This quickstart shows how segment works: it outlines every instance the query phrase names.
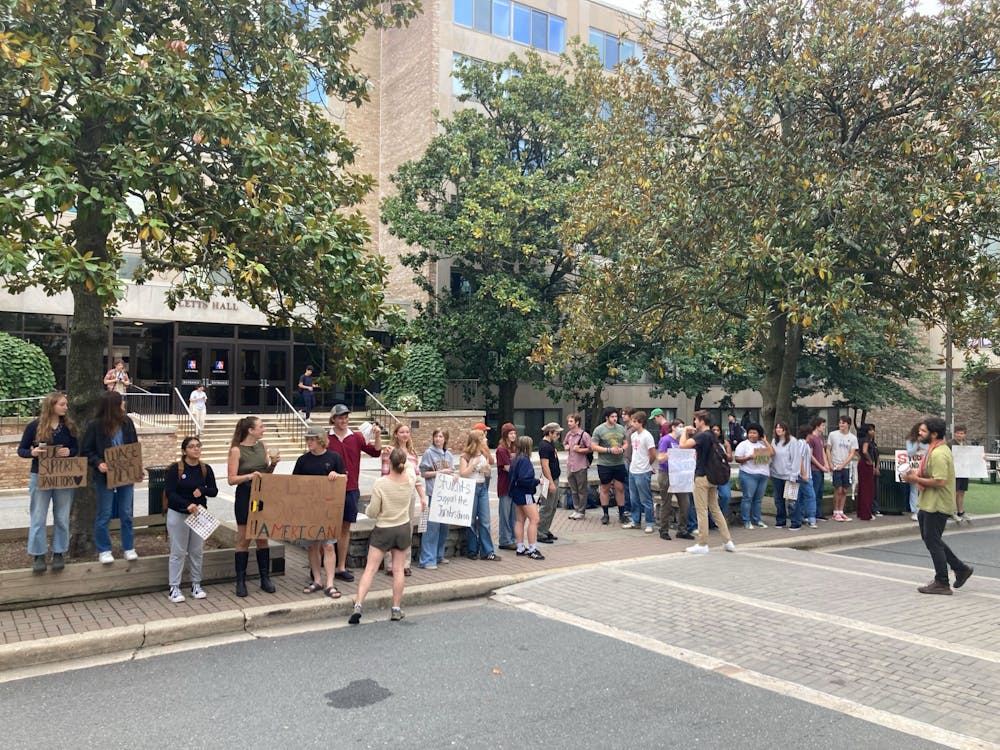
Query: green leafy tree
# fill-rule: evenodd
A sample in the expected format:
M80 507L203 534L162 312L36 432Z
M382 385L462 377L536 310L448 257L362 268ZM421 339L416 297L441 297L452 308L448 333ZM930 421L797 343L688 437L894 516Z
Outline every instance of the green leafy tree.
M658 329L665 340L682 339L694 331L709 332L719 314L739 321L748 335L736 344L761 371L764 423L789 418L801 357L822 342L851 360L850 316L855 307L896 326L949 323L957 340L990 334L974 329L966 310L981 308L996 296L998 257L984 249L1000 224L997 163L1000 128L1000 31L997 0L948 3L938 15L924 17L897 0L733 0L692 0L681 5L663 4L663 20L645 40L647 52L643 66L627 66L604 87L610 116L595 124L599 169L574 217L575 232L600 230L616 242L595 242L601 252L660 291L663 323ZM587 299L567 300L566 309L592 308L605 290L584 289ZM578 339L598 341L605 322L597 318L592 331L580 330Z
M0 399L30 399L46 395L55 389L55 376L48 357L38 346L5 333L0 333ZM30 416L38 413L38 403L32 400L27 401L12 401L4 405L1 415L6 416Z
M590 99L586 81L597 68L594 59L578 52L573 59L565 55L557 62L544 62L534 52L499 63L466 63L454 73L468 93L460 98L471 105L437 121L442 132L433 139L420 159L402 165L392 179L399 192L383 203L382 216L390 230L415 248L402 258L428 296L409 332L411 338L434 342L445 355L452 376L478 379L485 389L496 386L500 421L511 420L518 381L534 378L528 359L539 335L552 329L558 319L555 298L571 289L578 247L566 242L560 230L577 196L580 178L592 165L592 148L583 133ZM454 287L438 288L428 270L431 264L447 264L456 280Z
M383 392L389 405L401 408L400 400L405 396L415 396L420 403L423 410L432 411L443 411L447 383L444 359L434 345L427 343L405 343L396 347L399 356L392 359L398 359L398 365L390 371L384 382Z
M383 5L369 0L219 0L209 3L132 0L2 0L0 40L0 274L12 292L36 285L51 295L68 289L74 301L67 385L78 420L87 414L101 379L107 320L124 288L119 273L126 248L142 254L134 281L164 278L173 284L166 298L171 306L181 297L205 299L218 290L262 310L272 323L309 328L332 349L343 377L361 377L374 360L377 348L365 335L382 313L385 263L364 249L369 230L356 207L371 187L371 178L352 171L355 149L342 130L302 95L310 90L359 105L366 98L367 83L350 56L368 28L404 23L415 11L415 1ZM89 547L88 519L74 515L73 552Z

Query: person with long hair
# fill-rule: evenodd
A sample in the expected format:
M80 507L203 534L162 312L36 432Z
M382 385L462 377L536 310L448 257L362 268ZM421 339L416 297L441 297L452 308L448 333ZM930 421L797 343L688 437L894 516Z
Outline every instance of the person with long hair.
M799 475L799 453L797 441L784 421L778 421L774 423L772 445L774 452L770 467L773 496L776 512L775 526L779 528L785 528L788 521L788 516L784 494L786 482L796 482ZM794 525L798 528L799 524Z
M235 556L236 584L236 596L247 597L246 577L249 557L249 541L247 534L251 488L252 481L262 473L272 473L280 460L280 450L270 455L262 439L266 429L263 421L257 416L245 416L238 421L231 442L227 466L227 478L230 486L235 486L235 513L238 533ZM257 537L256 542L256 556L259 572L261 589L269 594L277 590L270 577L270 552L267 538Z
M539 511L536 494L539 482L535 475L531 459L533 443L529 436L521 436L516 441L517 452L511 467L510 487L511 497L517 516L514 531L518 556L526 556L536 560L543 560L544 556L536 548Z
M432 431L432 445L427 448L420 460L419 468L424 479L426 499L429 506L433 501L433 493L437 476L454 474L454 457L447 448L449 432L439 428ZM422 534L418 563L419 567L426 569L436 569L439 564L446 563L445 549L449 526L447 524L428 521L426 531Z
M371 491L371 497L366 513L375 523L369 539L368 555L365 569L360 581L354 607L349 619L349 624L358 624L362 618L364 600L387 552L391 555L392 592L391 621L403 620L401 604L405 583L404 569L409 559L412 541L412 497L417 485L417 480L410 469L411 465L406 451L400 447L393 447L389 453L390 473L376 480ZM405 440L409 440L408 427Z
M66 394L56 390L42 399L39 416L25 427L18 449L20 458L31 459L29 485L30 507L30 522L27 546L28 554L33 557L33 573L43 573L47 568L47 557L48 549L46 523L50 504L52 508L54 527L52 543L52 570L56 571L65 568L65 554L68 548L70 515L74 494L74 488L38 489L39 458L45 456L54 447L54 456L62 458L76 456L79 452L75 426L68 414L68 400Z
M493 460L486 442L485 433L479 429L472 429L468 434L466 445L460 456L460 476L474 479L476 485L472 517L472 522L467 532L468 558L493 561L500 561L500 557L495 552L491 536L488 490L489 479Z
M204 539L187 525L186 520L190 515L197 515L203 510L207 510L207 498L217 496L218 490L213 468L201 462L201 440L195 436L186 436L181 443L181 460L171 465L166 474L165 491L168 503L166 523L170 546L168 592L168 597L172 603L182 603L186 600L181 590L181 581L185 558L188 563L191 587L191 594L194 599L205 599L207 595L201 586L201 577Z
M81 453L86 456L93 471L97 501L97 511L95 519L94 539L99 561L103 564L110 564L114 562L109 526L113 508L116 503L119 511L121 547L126 560L131 562L139 558L134 546L133 517L134 485L128 484L108 489L106 475L109 470L104 458L106 449L138 442L135 426L126 413L125 397L115 391L108 391L100 394L94 419L88 424L84 436Z
M414 493L419 499L422 510L427 508L426 492L424 488L425 484L419 468L420 459L417 455L412 439L410 425L398 421L392 431L389 446L389 452L396 448L403 450L406 455L406 471L414 482ZM409 557L404 566L404 576L412 576L412 570L409 565ZM386 569L386 575L392 575L391 567ZM391 459L389 473L391 473Z
M495 452L497 472L497 492L499 504L498 509L499 528L498 532L500 549L516 549L516 541L514 533L514 525L516 521L516 515L514 506L510 498L510 468L513 458L516 454L516 443L517 435L515 426L508 422L503 424L500 430L500 439Z
M910 458L910 464L914 467L919 466L923 459L929 446L926 442L921 441L919 434L920 423L916 423L911 429L908 434L905 442L905 446L907 453ZM909 509L911 513L911 520L918 521L918 485L911 482L909 490Z
M873 424L865 423L858 429L859 451L859 458L857 468L858 475L857 506L856 510L858 520L870 521L874 516L873 508L875 503L876 479L879 473L877 445L875 443L875 428Z

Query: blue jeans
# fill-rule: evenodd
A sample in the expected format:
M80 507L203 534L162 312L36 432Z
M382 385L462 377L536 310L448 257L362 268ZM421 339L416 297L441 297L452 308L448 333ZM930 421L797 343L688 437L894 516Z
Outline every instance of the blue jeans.
M121 547L123 551L134 549L133 524L133 506L134 486L130 484L112 489L107 488L105 478L99 474L95 476L95 486L97 497L97 510L94 530L95 546L99 552L111 551L111 541L109 529L109 523L112 516L113 507L117 502L118 516L121 522Z
M796 514L801 524L802 519L809 523L815 523L816 519L816 498L812 483L807 482L800 482L799 489ZM793 525L797 525L793 516Z
M48 549L46 524L50 500L52 504L54 526L52 548L53 553L64 554L68 548L70 513L74 495L74 488L42 490L37 489L38 473L31 473L29 481L30 509L30 525L27 548L28 554L34 556L47 554Z
M514 533L514 527L516 523L516 514L515 507L508 495L499 496L499 545L512 545L516 544Z
M724 517L728 518L729 508L732 498L730 481L718 486L719 506ZM710 517L710 528L714 528L714 523Z
M436 565L444 558L449 525L428 521L426 530L422 536L418 561L419 566ZM429 508L433 498L429 495L427 499Z
M917 512L918 492L918 486L912 483L909 487L909 507L911 514Z
M822 501L824 489L824 472L814 468L812 471L812 485L814 497L815 511L815 518L822 517Z
M491 537L488 487L486 483L478 483L475 490L471 527L467 531L467 540L468 554L486 558L495 552Z
M784 492L786 480L772 476L771 480L773 489L773 496L776 513L776 517L775 526L782 527L786 526L788 514L786 508L786 502L784 498Z
M630 481L627 462L625 470L626 474L626 479L623 483L624 511L627 512L631 512L632 508L631 504Z
M642 473L629 473L630 497L634 499L631 514L632 521L636 526L640 525L642 514L645 513L645 520L646 526L651 527L655 526L651 484L651 471Z
M741 519L744 525L751 523L757 526L761 521L761 507L763 497L769 477L767 475L751 474L741 470L738 475L742 492L741 511Z

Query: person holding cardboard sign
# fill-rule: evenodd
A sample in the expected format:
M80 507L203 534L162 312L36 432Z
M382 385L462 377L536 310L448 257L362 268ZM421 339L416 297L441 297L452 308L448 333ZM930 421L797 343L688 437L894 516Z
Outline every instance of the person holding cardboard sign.
M24 430L18 449L18 456L32 459L29 483L30 507L30 524L27 546L28 552L33 558L33 573L43 573L47 568L46 556L48 551L46 524L50 501L52 505L54 526L52 549L52 570L56 571L65 568L64 556L68 547L70 513L74 491L74 487L39 489L39 458L47 455L54 449L55 456L63 458L75 456L79 453L75 426L68 416L68 399L64 392L52 392L42 400L39 418L29 423Z
M252 479L263 473L272 473L280 459L280 452L269 454L262 439L265 429L263 421L257 416L246 416L238 421L231 443L227 467L229 485L236 487L235 498L235 512L238 534L235 556L236 582L236 595L244 598L249 594L246 587L249 541L247 534ZM270 553L267 539L259 536L256 540L256 557L259 569L261 589L268 593L275 593L276 589L270 578Z
M97 512L95 520L94 539L99 555L98 560L103 564L110 564L114 562L109 526L113 507L117 501L121 526L121 546L126 560L131 561L138 559L138 554L134 548L133 521L134 483L126 483L115 487L116 482L108 480L109 464L104 453L110 448L138 444L135 426L127 414L124 396L116 391L107 391L100 395L94 419L87 426L83 440L82 453L87 457L93 472L97 497Z
M320 428L312 427L304 433L308 451L298 458L293 469L293 475L326 476L332 481L339 477L347 478L344 462L340 454L328 449L324 432ZM334 584L336 562L335 539L318 539L308 544L308 555L310 567L311 581L302 593L312 593L323 591L329 598L339 598L341 593ZM325 570L325 586L320 582L321 574Z

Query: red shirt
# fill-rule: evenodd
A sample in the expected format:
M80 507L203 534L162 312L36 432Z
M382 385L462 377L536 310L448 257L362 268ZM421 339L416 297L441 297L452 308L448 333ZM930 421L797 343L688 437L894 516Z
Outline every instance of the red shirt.
M506 448L502 446L498 446L496 450L497 478L497 492L499 497L509 496L510 479L509 470L513 456L511 452ZM507 467L507 470L500 470L502 466Z
M367 443L362 433L353 431L342 441L330 428L328 435L328 450L338 453L344 461L347 477L346 491L359 490L360 464L361 450L373 457L380 456L380 450Z

